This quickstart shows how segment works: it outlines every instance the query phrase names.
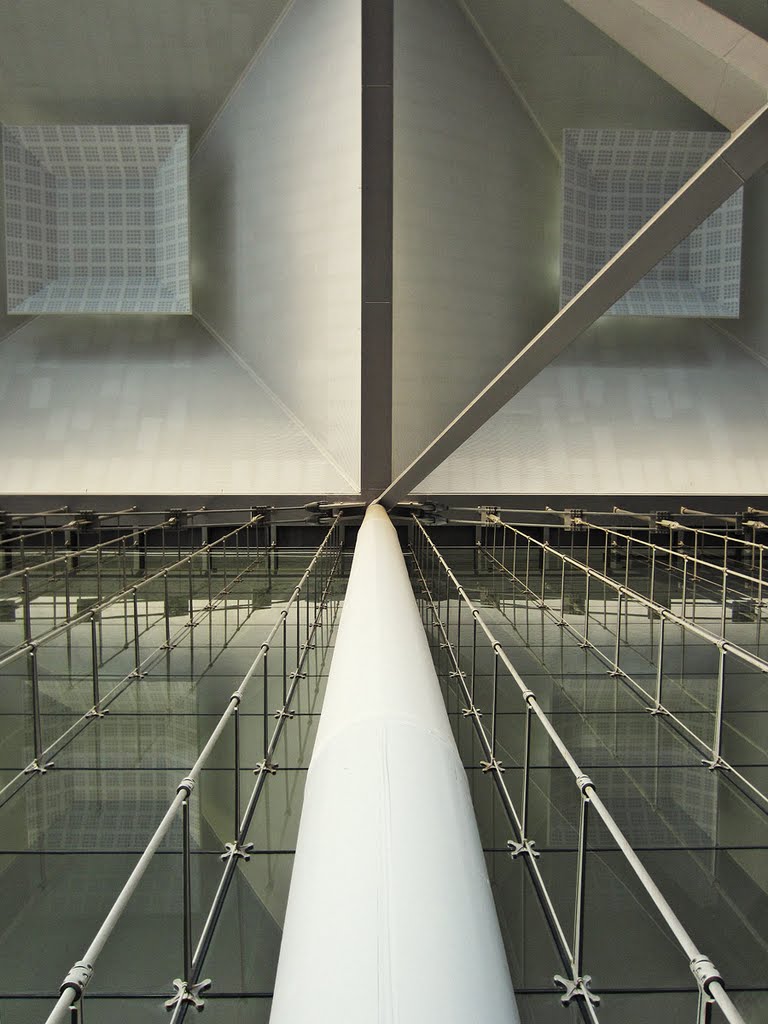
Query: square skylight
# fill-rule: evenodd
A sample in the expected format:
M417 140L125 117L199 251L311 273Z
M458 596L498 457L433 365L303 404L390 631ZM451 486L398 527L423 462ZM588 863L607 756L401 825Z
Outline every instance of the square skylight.
M8 313L19 314L92 313L189 313L191 309L189 276L188 127L180 125L105 126L101 125L3 126L3 169L5 204Z
M726 133L608 129L568 129L564 131L563 162L563 225L561 249L561 306L565 305L729 137ZM699 317L739 317L740 302L742 215L742 192L741 188L608 311L612 315Z

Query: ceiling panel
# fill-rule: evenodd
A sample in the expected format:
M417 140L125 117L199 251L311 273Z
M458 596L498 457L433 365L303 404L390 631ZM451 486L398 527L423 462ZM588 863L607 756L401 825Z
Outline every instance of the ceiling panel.
M459 0L532 110L535 117L553 146L560 151L562 131L566 128L624 127L657 129L716 130L719 125L565 3L559 0Z
M0 3L0 121L7 123L189 123L192 143L200 136L286 5L286 0L72 0L26 0L22 3Z

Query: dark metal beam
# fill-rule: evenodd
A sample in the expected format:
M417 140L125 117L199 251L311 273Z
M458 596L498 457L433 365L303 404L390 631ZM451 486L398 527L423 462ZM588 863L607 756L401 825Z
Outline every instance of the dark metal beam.
M496 376L465 408L376 499L387 507L393 507L409 493L602 315L696 227L768 161L768 108L767 104L738 131L703 166L584 287Z
M374 497L392 479L392 267L393 219L393 0L362 0L362 284L361 307L361 492L368 499Z

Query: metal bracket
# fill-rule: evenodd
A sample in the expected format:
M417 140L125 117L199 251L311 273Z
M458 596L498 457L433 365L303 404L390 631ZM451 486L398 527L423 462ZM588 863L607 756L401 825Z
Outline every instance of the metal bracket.
M28 767L24 769L24 775L45 774L54 767L55 762L53 760L42 765L35 759Z
M722 979L714 964L704 955L691 961L689 965L698 986L699 994L697 1024L708 1024L711 1020L711 1012L715 999L710 990L710 985L714 982L722 983Z
M299 672L293 671L295 672L291 672L289 678L294 679L303 679L307 677L307 673Z
M295 718L295 711L281 708L276 710L273 717L278 720L283 718L290 719Z
M583 521L584 509L565 509L563 515L563 527L566 531L573 532L583 532L586 528Z
M451 671L449 674L449 678L460 678L465 679L467 674L464 671L459 670L455 671Z
M483 714L480 709L473 705L469 707L462 708L462 715L465 717L469 717L473 716L478 718L483 716Z
M711 760L702 759L701 764L706 767L709 771L713 771L717 770L728 771L732 770L731 766L724 761L719 754L717 757Z
M98 718L102 718L110 713L109 709L102 710L98 710L95 708L93 708L87 712L85 716L86 719Z
M653 716L669 716L670 712L665 708L661 706L656 706L652 708L646 708L646 713L647 712Z
M316 649L316 645L312 643L308 644L302 644L301 646L301 650L305 651L312 650Z
M480 521L481 525L487 525L490 523L489 516L493 516L498 517L500 509L494 506L485 506L487 507L482 507L478 510L480 514Z
M257 775L264 771L265 771L272 775L276 775L279 764L270 762L265 759L257 763L256 767L254 768L253 773Z
M251 842L241 847L236 841L225 844L225 852L220 855L220 859L224 861L241 858L246 861L250 861L250 854L255 845Z
M440 646L440 649L446 649L453 650L453 646L452 642L448 641L446 642L441 642L439 646Z
M581 998L595 1006L600 1005L600 997L589 990L592 980L591 975L585 975L572 979L567 979L561 975L554 975L554 982L564 988L564 993L560 998L563 1005L567 1007L574 998Z
M194 985L189 985L186 981L177 978L173 980L173 985L176 990L176 994L165 1002L165 1008L170 1011L174 1009L177 1005L189 1004L195 1007L198 1011L202 1011L205 1005L205 1001L201 997L201 993L210 988L212 983L211 979L207 979Z
M507 770L502 766L502 762L495 758L487 762L481 761L480 763L483 773L487 773L494 770L500 773L504 773Z
M79 1000L85 988L90 980L93 973L93 966L85 961L78 961L72 967L64 979L60 987L60 992L62 993L69 988L73 989L76 993Z
M138 679L143 679L147 674L138 670L134 670L129 674L129 678Z
M535 841L524 838L519 843L511 840L506 843L510 851L510 855L513 860L520 855L528 855L533 859L541 856L540 852L533 849L535 845Z

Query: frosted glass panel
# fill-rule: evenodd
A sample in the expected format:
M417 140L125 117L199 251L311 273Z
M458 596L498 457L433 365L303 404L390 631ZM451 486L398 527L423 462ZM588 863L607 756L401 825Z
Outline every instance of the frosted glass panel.
M704 163L728 138L727 134L715 132L566 129L563 134L563 228L561 258L561 306L571 299ZM740 189L609 310L610 315L650 316L739 317L742 219L742 193Z
M182 313L190 312L188 224L188 128L184 126L35 125L3 127L3 149L7 250L8 311L12 313Z

